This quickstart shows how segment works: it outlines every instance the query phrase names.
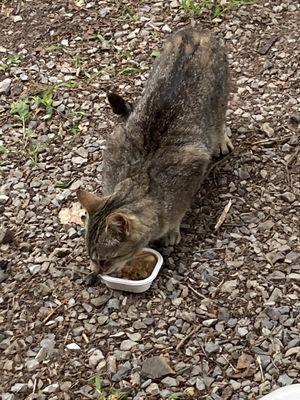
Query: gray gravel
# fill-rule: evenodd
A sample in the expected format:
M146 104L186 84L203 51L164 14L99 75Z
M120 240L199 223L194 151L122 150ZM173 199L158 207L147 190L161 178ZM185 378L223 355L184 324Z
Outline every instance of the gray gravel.
M4 0L2 4L0 56L0 352L1 377L0 390L3 400L44 399L97 399L94 376L98 375L108 396L110 389L126 390L128 399L162 399L179 392L187 399L255 400L279 386L300 382L300 319L299 283L300 278L299 203L300 194L299 167L299 3L292 0L263 0L255 4L233 9L215 18L206 10L201 16L180 8L180 1L130 2L94 1L21 2L17 4ZM116 121L107 104L105 92L113 87L132 101L139 95L162 42L171 32L189 22L215 30L223 36L228 50L233 83L228 122L235 148L234 154L214 166L182 226L182 242L177 248L161 249L165 259L164 268L148 293L137 295L110 291L102 285L86 288L83 281L89 272L81 226L62 226L58 217L59 209L72 205L78 186L101 192L101 152L105 147L105 136L110 133ZM29 114L23 120L11 112L11 105L21 99L29 105ZM229 199L233 203L224 223L216 233L214 227ZM51 111L35 99L49 88Z

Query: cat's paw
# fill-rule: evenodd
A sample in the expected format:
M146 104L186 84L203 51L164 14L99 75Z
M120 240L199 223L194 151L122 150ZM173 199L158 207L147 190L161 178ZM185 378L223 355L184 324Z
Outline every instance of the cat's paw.
M86 282L84 282L86 286L94 286L98 281L98 274L94 272L90 273L90 274L86 276L85 281Z
M225 132L219 145L214 154L216 156L224 155L222 156L224 156L228 154L233 151L234 147L231 141L226 132Z
M161 240L161 242L165 247L172 246L179 244L181 240L181 235L179 231L169 231Z

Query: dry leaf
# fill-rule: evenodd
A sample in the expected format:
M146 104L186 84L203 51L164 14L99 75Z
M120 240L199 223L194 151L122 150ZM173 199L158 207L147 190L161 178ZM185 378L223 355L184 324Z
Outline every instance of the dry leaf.
M239 357L236 368L239 369L248 369L253 361L253 357L251 355L244 353Z
M86 214L85 210L81 207L80 203L76 202L78 203L73 203L71 207L69 208L65 208L61 209L58 215L60 222L64 225L72 225L70 224L84 225L83 220L82 222L82 217L86 215Z

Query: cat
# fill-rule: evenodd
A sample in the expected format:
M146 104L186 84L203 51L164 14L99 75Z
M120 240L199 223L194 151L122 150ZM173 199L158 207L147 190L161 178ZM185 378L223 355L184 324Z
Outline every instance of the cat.
M77 191L78 200L87 211L86 243L95 273L105 274L117 270L150 242L159 239L167 246L174 246L180 242L180 224L202 182L209 163L214 155L226 154L234 148L225 131L225 120L229 91L229 74L226 54L219 40L212 33L191 28L185 28L178 31L167 41L161 54L158 58L141 96L135 105L130 104L117 94L113 93L108 94L108 100L114 112L123 118L123 123L119 124L108 138L103 156L103 195L99 196L81 189Z

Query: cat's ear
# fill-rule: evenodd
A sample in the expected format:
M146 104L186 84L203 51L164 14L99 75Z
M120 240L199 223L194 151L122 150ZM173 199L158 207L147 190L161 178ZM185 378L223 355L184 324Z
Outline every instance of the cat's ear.
M125 214L116 212L109 215L106 220L106 232L110 232L113 236L119 237L117 238L122 238L126 237L130 235L130 226L131 222L130 220Z
M131 104L127 102L119 95L115 93L110 93L107 94L107 96L108 100L114 113L123 117L127 118L131 112L133 108Z
M103 207L103 206L107 200L107 197L99 197L96 195L92 193L82 189L78 189L76 192L77 197L80 203L83 207L89 214L93 214L95 212L99 209Z

